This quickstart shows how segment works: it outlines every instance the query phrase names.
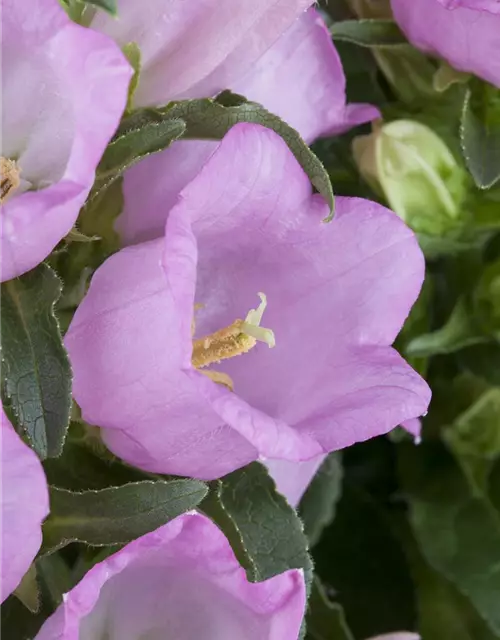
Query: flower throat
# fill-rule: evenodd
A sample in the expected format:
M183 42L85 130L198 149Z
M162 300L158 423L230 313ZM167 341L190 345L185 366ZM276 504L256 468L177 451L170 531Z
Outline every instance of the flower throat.
M261 301L257 309L251 309L244 320L237 319L230 325L202 338L193 340L192 363L194 367L200 370L211 365L248 352L260 341L266 343L271 348L275 346L275 339L273 331L260 326L263 314L267 305L266 294L258 293ZM206 370L201 372L215 382L228 386L232 391L233 383L229 376L220 372Z

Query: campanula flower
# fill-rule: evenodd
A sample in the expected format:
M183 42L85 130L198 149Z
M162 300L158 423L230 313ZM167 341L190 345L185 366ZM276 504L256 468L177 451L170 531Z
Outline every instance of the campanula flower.
M45 258L74 225L81 207L94 181L95 169L106 146L118 124L125 106L132 69L114 42L105 36L75 24L70 20L57 0L35 0L28 2L13 0L2 0L2 140L0 157L1 193L0 237L1 241L1 280L8 280L33 268Z
M337 197L335 219L327 224L328 206L319 194L311 194L311 183L283 140L276 133L259 125L241 124L232 128L197 176L187 186L168 215L163 238L127 247L108 259L96 272L64 340L74 369L74 395L86 421L102 428L103 440L116 455L143 469L208 479L219 477L258 458L301 462L389 431L403 421L424 414L431 396L426 383L390 348L420 290L424 274L424 259L412 231L393 213L372 201Z
M305 585L302 570L291 570L260 583L249 583L225 536L211 520L199 513L189 512L154 531L132 542L91 569L76 587L64 596L63 603L41 629L35 640L95 640L102 637L111 640L162 640L169 638L188 640L199 638L206 640L291 640L298 637L305 606Z

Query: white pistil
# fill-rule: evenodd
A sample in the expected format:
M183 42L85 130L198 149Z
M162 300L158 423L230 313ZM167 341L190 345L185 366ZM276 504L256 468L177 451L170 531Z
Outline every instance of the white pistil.
M258 341L264 342L272 349L275 345L275 338L274 334L272 330L261 327L257 325L249 324L246 322L241 323L241 330L242 332Z
M262 301L256 309L252 309L248 312L246 317L241 326L241 331L259 341L266 343L272 349L275 345L275 337L272 330L261 327L260 326L264 312L267 306L267 299L265 294L259 291L258 295Z
M272 330L259 326L267 304L266 296L262 293L258 293L262 303L255 309L251 309L247 314L245 320L235 320L232 324L209 335L193 341L192 364L199 369L248 352L256 345L257 341L264 342L271 348L275 346L275 338Z

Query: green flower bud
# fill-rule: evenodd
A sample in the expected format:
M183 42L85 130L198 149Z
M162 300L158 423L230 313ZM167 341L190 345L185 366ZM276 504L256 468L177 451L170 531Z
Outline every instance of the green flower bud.
M381 126L375 126L372 134L356 138L353 142L353 151L355 160L362 175L375 191L382 194L388 202L390 207L416 231L431 235L443 235L458 224L462 206L467 190L467 173L458 163L442 139L428 127L415 121L405 120L397 120Z

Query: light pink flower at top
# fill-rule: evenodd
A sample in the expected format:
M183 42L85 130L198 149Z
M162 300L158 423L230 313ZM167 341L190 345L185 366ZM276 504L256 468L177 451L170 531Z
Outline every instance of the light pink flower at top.
M182 0L150 0L146 3L139 3L135 0L119 0L117 19L99 10L90 24L91 28L109 35L121 46L134 41L141 51L141 73L134 99L134 107L162 105L172 100L211 96L226 88L248 70L255 62L310 4L312 0L255 0L250 3L236 3L232 0L201 0L197 2Z
M141 51L141 69L138 86L134 96L134 107L163 105L173 100L213 96L223 90L234 86L247 73L251 71L258 60L289 29L311 4L311 0L255 0L250 3L236 3L232 0L203 0L192 3L181 0L150 0L145 4L130 0L118 0L118 17L114 18L103 12L96 12L91 28L109 35L121 46L134 41Z
M337 134L379 116L379 111L371 105L361 104L346 105L346 83L340 59L323 20L313 8L303 11L311 1L265 2L236 3L226 0L187 3L183 0L149 2L146 9L132 0L123 0L119 6L119 17L116 21L100 12L92 23L93 28L100 29L112 36L122 45L129 41L136 41L142 52L142 64L136 99L136 106L160 105L179 98L210 97L225 89L230 89L260 103L298 130L309 144L319 136ZM162 235L167 212L174 205L180 191L194 177L217 146L215 141L179 141L162 153L149 157L126 173L124 187L125 209L116 226L124 242L128 244ZM221 64L222 53L228 55Z
M90 570L76 587L64 596L63 603L41 629L35 640L95 640L99 638L126 640L162 640L169 638L180 640L295 640L298 636L305 607L305 585L302 570L291 570L260 583L249 583L224 535L210 519L192 511L181 516L153 532L134 541Z
M108 259L93 277L89 291L76 312L65 339L74 371L74 394L87 422L101 427L105 442L115 454L143 469L209 479L219 477L258 458L301 462L389 431L403 421L423 414L431 396L427 385L390 346L421 289L425 263L413 233L396 215L376 203L354 198L336 198L336 218L327 225L328 206L319 195L311 195L311 183L281 137L262 126L241 124L233 127L169 213L164 238L126 248ZM248 351L214 365L218 359Z
M412 44L425 52L441 57L458 70L474 74L495 85L500 87L500 4L497 0L482 0L478 2L471 0L448 2L441 0L391 0L394 17Z
M115 131L126 103L128 86L132 70L115 43L106 37L75 24L70 20L57 0L2 0L1 13L2 41L2 130L0 170L2 175L0 225L1 280L7 280L28 271L44 259L73 226L79 211L92 185L96 166L107 143Z
M4 601L17 587L33 561L41 545L42 538L41 525L49 511L49 501L47 485L42 465L33 450L24 443L14 430L0 406L0 471L1 475L0 490L0 547L1 551L0 592L0 602Z

